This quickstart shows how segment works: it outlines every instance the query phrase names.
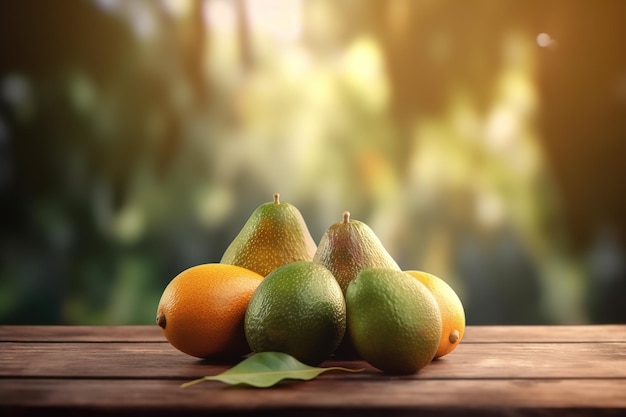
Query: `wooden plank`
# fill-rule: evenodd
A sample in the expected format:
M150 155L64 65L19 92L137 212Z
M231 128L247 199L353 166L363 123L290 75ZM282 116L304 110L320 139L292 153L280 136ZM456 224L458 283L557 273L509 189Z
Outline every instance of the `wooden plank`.
M405 376L384 375L362 361L326 361L322 366L366 367L366 371L356 374L335 372L327 373L312 381L282 383L274 388L263 390L232 388L217 382L209 382L182 390L179 383L198 377L219 373L232 365L202 361L179 352L167 343L156 326L0 326L0 415L182 415L228 415L245 413L259 415L420 415L560 415L564 411L579 415L626 414L626 325L610 326L469 326L463 342L453 353L431 364L415 375Z
M159 327L155 325L123 326L49 326L45 325L17 326L0 326L0 342L131 342L135 341L146 342L167 342Z
M55 411L73 411L76 416L97 410L101 413L159 415L247 413L281 415L296 413L306 415L414 415L435 413L445 415L521 415L528 414L543 415L558 414L566 410L577 410L576 415L599 415L605 413L626 412L626 380L488 380L484 381L466 380L410 380L393 383L380 380L354 381L339 383L323 375L312 381L282 383L275 387L261 390L229 387L217 382L209 382L182 390L178 381L164 380L46 380L0 379L0 414L6 415L17 414L28 407L30 415L38 411L47 415Z
M492 343L515 342L550 343L557 342L569 343L586 342L626 342L626 325L602 325L558 326L467 326L463 343ZM133 342L167 342L157 325L131 326L6 326L0 326L0 342Z
M585 325L575 326L559 325L537 326L520 325L516 326L467 326L462 343L501 343L505 342L512 343L520 342L541 343L552 343L556 342L563 343L594 342L626 342L626 325Z
M0 377L68 377L87 378L91 377L114 378L192 378L220 373L233 364L218 364L200 360L181 353L166 343L20 343L6 342L0 344ZM626 343L517 343L461 344L454 352L432 363L415 375L402 379L447 379L532 378L626 378ZM323 366L341 365L353 368L367 367L368 371L364 374L351 374L338 377L353 379L372 377L380 378L382 374L361 361L346 362L336 361L326 361Z

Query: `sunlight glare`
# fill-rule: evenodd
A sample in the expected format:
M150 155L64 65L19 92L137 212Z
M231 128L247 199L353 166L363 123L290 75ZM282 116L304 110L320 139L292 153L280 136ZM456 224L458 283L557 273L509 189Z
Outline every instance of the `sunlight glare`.
M213 31L223 34L229 34L234 33L236 26L236 14L233 2L225 0L207 0L203 6L203 18L207 27L208 27Z
M192 0L161 0L165 10L172 15L176 17L181 17L189 15L192 9Z
M349 86L355 90L372 109L383 109L387 104L389 97L383 58L378 44L375 40L368 38L363 38L356 41L348 50L343 61L344 67L344 72Z
M544 32L537 34L536 41L539 47L546 48L554 45L555 41L552 39L550 35Z
M249 22L252 30L257 33L265 33L282 42L289 43L297 40L301 33L301 4L300 0L256 0L246 2Z

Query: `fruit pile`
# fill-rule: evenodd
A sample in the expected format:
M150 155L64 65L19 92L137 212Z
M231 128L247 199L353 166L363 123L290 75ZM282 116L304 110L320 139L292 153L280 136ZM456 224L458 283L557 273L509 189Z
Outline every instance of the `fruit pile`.
M465 314L460 300L448 283L433 275L419 271L402 271L372 230L365 223L351 219L349 212L344 212L342 221L330 226L316 247L300 212L292 205L280 201L276 193L273 201L259 206L227 249L220 262L195 266L180 273L165 288L157 309L157 323L170 343L184 353L201 358L237 358L251 352L284 352L309 365L316 365L333 355L346 358L361 358L385 373L402 374L415 373L434 359L450 353L461 341L465 327Z

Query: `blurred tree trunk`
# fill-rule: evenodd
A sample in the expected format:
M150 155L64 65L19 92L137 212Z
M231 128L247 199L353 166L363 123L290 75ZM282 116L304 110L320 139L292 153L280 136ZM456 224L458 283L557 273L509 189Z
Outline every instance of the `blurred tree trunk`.
M254 61L251 42L250 27L247 13L246 0L236 0L235 4L236 10L237 26L239 50L241 67L244 72L248 72L252 70L254 66Z
M209 42L208 33L203 17L203 2L195 1L192 4L192 10L188 17L188 21L184 23L185 30L182 42L183 51L182 62L187 77L194 88L194 94L198 101L206 104L210 96L211 91L204 65L207 51L207 43Z

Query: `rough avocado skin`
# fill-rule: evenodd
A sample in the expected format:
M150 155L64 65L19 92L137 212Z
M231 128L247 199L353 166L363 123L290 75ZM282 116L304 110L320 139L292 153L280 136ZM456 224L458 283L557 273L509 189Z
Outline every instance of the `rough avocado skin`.
M299 210L293 205L279 201L278 194L274 194L275 201L262 204L254 211L239 233L227 248L220 262L244 267L265 276L278 267L288 263L303 260L311 261L316 250L316 245Z
M330 270L339 284L344 294L350 282L355 279L359 272L367 268L382 268L400 271L400 268L384 247L370 227L361 221L349 219L349 212L345 212L343 221L330 226L322 237L312 261L320 263Z
M438 348L442 330L440 311L435 298L421 282L402 272L382 269L365 269L349 285L346 296L348 324L351 339L360 356L373 366L387 373L398 374L409 374L417 372L431 362Z
M346 328L346 309L344 297L339 286L329 271L321 265L308 261L298 261L280 267L269 274L257 288L249 302L245 318L245 335L251 349L256 352L275 351L287 353L306 364L317 365L334 352L344 335Z

